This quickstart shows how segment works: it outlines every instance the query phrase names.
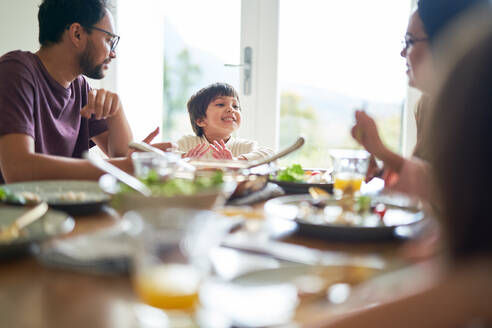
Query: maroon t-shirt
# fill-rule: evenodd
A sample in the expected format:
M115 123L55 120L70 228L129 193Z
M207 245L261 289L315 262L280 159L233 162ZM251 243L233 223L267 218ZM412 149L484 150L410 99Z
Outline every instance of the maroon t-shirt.
M89 90L89 86L84 77L80 76L73 81L67 89L61 86L48 72L37 55L29 52L17 51L12 51L0 57L0 136L13 133L20 133L30 135L34 140L36 153L40 153L67 157L80 158L84 152L94 145L90 139L107 130L107 125L105 120L86 119L80 116L80 111L86 104ZM0 184L4 181L0 173Z

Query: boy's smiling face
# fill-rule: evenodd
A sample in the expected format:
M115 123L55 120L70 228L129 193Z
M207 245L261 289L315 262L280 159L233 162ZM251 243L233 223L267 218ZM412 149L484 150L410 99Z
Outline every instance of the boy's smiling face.
M222 138L229 137L233 132L239 128L241 121L241 111L238 100L234 97L228 96L218 96L211 101L208 106L206 112L206 117L197 120L197 125L202 128L206 137L214 137L218 136Z

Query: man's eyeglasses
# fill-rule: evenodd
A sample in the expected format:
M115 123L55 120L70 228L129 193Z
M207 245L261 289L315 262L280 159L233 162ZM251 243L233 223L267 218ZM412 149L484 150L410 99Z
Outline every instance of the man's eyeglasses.
M402 42L403 45L405 50L413 46L415 43L420 42L427 41L430 39L426 38L415 38L412 36L408 34L406 35L405 35L404 39Z
M107 34L111 36L110 44L111 48L111 51L114 52L117 46L120 39L120 36L114 34L110 32L100 28L93 26L89 27L85 27L87 28L96 30Z

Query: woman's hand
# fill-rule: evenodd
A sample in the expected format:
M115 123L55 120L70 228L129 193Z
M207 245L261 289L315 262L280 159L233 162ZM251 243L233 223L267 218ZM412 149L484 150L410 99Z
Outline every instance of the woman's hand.
M356 124L352 127L351 133L354 139L359 143L370 153L379 158L384 151L385 147L382 142L379 135L376 124L373 118L368 115L363 111L357 110L355 113Z
M212 156L216 159L221 159L232 160L234 159L231 152L226 146L223 140L219 141L221 142L214 141L214 143L210 145L210 146L212 150Z
M187 152L187 153L182 156L184 158L199 158L203 156L209 151L210 147L205 143L201 143Z

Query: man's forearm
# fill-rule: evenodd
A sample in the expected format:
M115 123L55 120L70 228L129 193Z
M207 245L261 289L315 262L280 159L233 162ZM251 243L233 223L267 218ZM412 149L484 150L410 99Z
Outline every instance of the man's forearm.
M107 119L108 129L108 133L107 148L109 157L121 157L126 156L129 150L128 145L133 139L132 132L125 115L123 110L120 110L117 114Z
M85 180L97 180L104 172L95 167L87 160L40 154L29 154L22 158L12 160L10 167L2 167L2 171L5 181L8 183L24 181L74 179ZM130 158L116 158L108 161L127 172L132 173L133 167Z

